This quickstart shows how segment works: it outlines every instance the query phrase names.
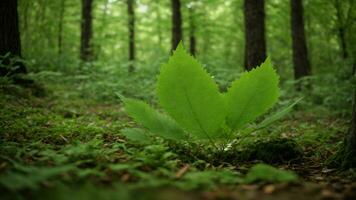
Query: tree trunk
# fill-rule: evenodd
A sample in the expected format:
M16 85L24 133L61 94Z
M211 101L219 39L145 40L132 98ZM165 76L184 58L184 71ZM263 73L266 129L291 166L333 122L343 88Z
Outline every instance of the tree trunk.
M127 0L128 16L128 22L129 40L129 72L133 72L135 67L134 68L135 54L135 20L134 3L135 3L134 0Z
M355 168L356 166L356 88L354 91L354 95L353 110L352 115L351 124L347 137L346 136L344 147L345 145L345 155L344 159L342 163L342 167L345 168Z
M59 17L58 24L58 42L57 40L58 44L58 55L61 56L63 51L62 47L63 33L63 21L65 10L65 0L61 0L60 5Z
M160 0L156 0L155 3L156 19L156 27L157 31L156 29L157 34L158 44L159 47L162 48L162 42L163 38L162 34L161 21L162 18L160 8Z
M99 29L101 30L105 30L107 26L107 19L109 7L110 0L105 0L105 3L104 3L101 15L101 17L99 17L103 20L101 20ZM103 54L103 43L98 43L96 48L95 52L97 56L97 57L101 57ZM106 35L105 31L100 31L96 34L98 34L98 38L101 40L105 39L105 35Z
M10 67L13 67L14 71L8 68L0 67L0 76L11 75L21 73L27 73L26 68L23 63L19 62L11 63L11 59L15 57L21 57L21 43L19 30L18 17L17 4L17 0L1 0L0 3L0 57L10 53L10 55L0 60L0 63L6 66L11 65Z
M21 56L21 46L19 30L18 23L17 0L1 0L0 3L0 30L1 28L0 35L0 55L4 55L10 52L13 55Z
M346 38L346 28L343 15L342 12L341 3L339 0L335 0L334 5L336 10L337 24L338 35L340 44L342 57L343 59L347 59L348 57L347 47Z
M329 159L328 164L331 167L335 167L344 169L355 168L356 168L356 88L354 91L354 99L352 111L352 115L350 129L349 129L347 134L345 137L343 144L337 153Z
M307 76L311 74L311 69L308 57L308 54L306 42L304 25L302 0L291 0L291 21L292 41L293 55L294 75L295 79L298 79L302 77Z
M182 39L183 38L182 33L182 24L181 9L180 11L181 5L180 0L171 0L172 12L172 51L174 50Z
M339 38L342 52L342 57L343 59L347 59L348 57L347 47L346 43L345 30L343 27L339 27L338 30L339 34Z
M244 0L244 7L245 29L245 43L246 41L245 50L245 54L246 52L245 59L246 57L245 64L246 62L245 69L250 70L255 67L259 66L261 63L265 61L266 57L266 51L265 28L265 15L264 0Z
M194 17L193 8L189 8L189 23L190 29L189 36L190 50L190 54L194 56L196 55L196 45L195 28L195 22Z
M92 34L92 6L93 0L82 0L82 10L81 29L81 39L80 56L81 60L86 62L92 60L92 56L93 56L91 44Z
M28 14L30 3L29 1L25 1L24 3L24 7L22 17L22 23L23 25L21 30L24 32L26 32L28 27L28 18L29 18Z

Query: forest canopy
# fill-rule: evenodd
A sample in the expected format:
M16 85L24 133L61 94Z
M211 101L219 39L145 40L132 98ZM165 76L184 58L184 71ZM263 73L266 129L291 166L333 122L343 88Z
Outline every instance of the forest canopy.
M189 49L190 32L194 31L197 58L212 68L222 68L243 70L245 46L243 1L239 0L211 0L193 1L183 0L181 4L182 26L182 39ZM80 40L81 3L77 1L62 0L49 2L38 0L31 1L19 1L20 25L23 52L24 56L45 64L47 69L59 70L54 61L59 60L72 62L78 59L80 52ZM313 1L304 1L304 7L305 29L312 71L316 74L337 68L329 66L339 64L342 59L353 55L355 37L353 33L354 23L353 0L335 0L329 1L315 0ZM128 21L130 17L127 11L127 0L94 0L92 8L92 22L93 30L91 42L92 50L98 61L109 63L114 62L119 62L123 64L129 62L128 50L129 46L128 40L129 36ZM147 0L134 1L136 60L143 65L152 65L161 57L167 57L168 53L171 48L171 1ZM271 0L265 3L266 44L267 51L280 72L289 77L293 74L292 67L291 7L289 1ZM346 43L346 48L342 46Z

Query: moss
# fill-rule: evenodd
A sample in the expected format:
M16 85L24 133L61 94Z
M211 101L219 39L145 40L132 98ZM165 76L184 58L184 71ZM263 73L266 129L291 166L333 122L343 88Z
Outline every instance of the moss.
M197 145L193 143L188 143L185 145L176 145L170 144L170 146L182 161L190 163L200 160L210 164L214 166L229 165L234 165L241 164L241 162L247 162L251 161L258 160L271 164L276 164L288 162L298 162L302 158L303 154L302 148L300 146L295 140L291 139L279 138L274 139L261 141L261 140L254 143L249 143L242 147L240 146L236 146L227 151L217 151L214 149L210 149L206 147Z
M245 150L240 152L240 155L237 156L240 161L246 161L259 160L263 161L267 163L281 163L295 161L299 160L303 156L303 152L300 146L292 139L276 138L278 139L274 139L266 141L259 141L246 147Z

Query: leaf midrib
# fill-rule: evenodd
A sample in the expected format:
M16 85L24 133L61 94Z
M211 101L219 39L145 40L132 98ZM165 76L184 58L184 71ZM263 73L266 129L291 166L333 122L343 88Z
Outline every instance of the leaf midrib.
M199 127L206 136L212 143L213 140L212 139L207 132L203 127L199 119L198 118L196 113L195 110L194 110L189 97L187 93L186 87L183 86L184 95L188 103L189 107L190 108L194 119L197 123Z

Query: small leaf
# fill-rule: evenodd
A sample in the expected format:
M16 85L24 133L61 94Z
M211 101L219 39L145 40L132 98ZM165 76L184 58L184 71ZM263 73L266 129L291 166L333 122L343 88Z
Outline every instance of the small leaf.
M283 108L277 112L265 119L259 124L255 130L261 129L266 127L270 125L276 121L280 119L290 112L294 106L300 102L303 98L300 98L291 104Z
M152 133L163 138L176 140L185 139L186 135L182 129L178 125L174 120L163 114L158 112L152 108L147 104L141 101L127 98L123 98L125 105L125 109L129 116L149 130Z
M157 92L158 92L159 103L168 114L180 125L187 131L194 136L201 139L209 139L221 137L219 130L224 122L226 114L226 103L223 95L219 93L217 85L208 73L203 68L201 64L186 52L181 43L177 48L168 62L168 63L162 66L158 80Z
M146 144L150 142L150 138L144 130L137 128L126 128L122 130L121 129L121 134L125 136L126 138L135 142L142 143L142 144Z
M249 184L252 183L261 182L266 183L287 182L294 182L298 180L298 176L293 172L276 168L266 164L258 164L254 166L253 166L247 174L245 178L245 182Z
M238 129L251 122L264 113L269 109L277 102L279 95L279 91L278 84L279 78L277 74L271 65L269 58L259 67L254 69L249 72L245 72L239 79L233 82L226 95L228 106L227 124L233 129Z

